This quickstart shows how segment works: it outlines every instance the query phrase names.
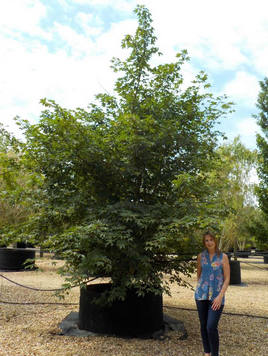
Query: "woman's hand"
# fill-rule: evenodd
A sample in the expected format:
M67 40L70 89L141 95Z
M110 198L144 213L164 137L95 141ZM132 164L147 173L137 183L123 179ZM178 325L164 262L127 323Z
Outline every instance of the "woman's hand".
M213 300L212 304L212 308L213 310L217 310L220 309L222 301L223 296L220 294Z

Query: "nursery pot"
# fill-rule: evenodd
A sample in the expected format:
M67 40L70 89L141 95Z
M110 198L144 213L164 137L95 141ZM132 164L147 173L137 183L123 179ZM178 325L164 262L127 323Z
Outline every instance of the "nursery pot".
M264 263L267 264L268 264L268 254L265 254L263 255L264 259Z
M237 251L236 253L237 257L244 258L248 258L250 254L250 251Z
M23 270L33 264L33 262L25 263L27 259L35 259L35 251L31 250L24 249L18 248L0 248L0 270L14 271Z
M241 284L241 273L240 262L238 261L233 260L229 260L230 266L230 285L236 285Z
M143 297L138 297L134 289L128 290L126 297L124 301L118 300L111 305L107 306L101 306L94 303L93 300L98 297L104 292L111 289L111 284L107 283L90 285L80 289L79 328L102 334L107 334L128 337L143 337L150 336L155 332L163 329L163 312L162 295L155 295L152 293L148 293Z
M21 241L16 243L16 248L34 248L34 245L31 243L25 241Z

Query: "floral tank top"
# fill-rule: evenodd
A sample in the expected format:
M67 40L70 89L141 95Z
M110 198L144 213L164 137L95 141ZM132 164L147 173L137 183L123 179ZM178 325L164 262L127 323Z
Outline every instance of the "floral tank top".
M219 256L215 253L211 261L210 260L209 254L207 250L206 250L201 253L201 265L202 269L201 274L195 292L195 300L213 300L217 297L221 290L224 281L223 266L223 255L221 252ZM222 299L222 306L225 301L225 296Z

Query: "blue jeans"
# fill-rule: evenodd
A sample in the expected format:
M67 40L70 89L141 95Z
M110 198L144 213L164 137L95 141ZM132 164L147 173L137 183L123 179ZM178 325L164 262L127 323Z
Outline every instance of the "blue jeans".
M221 305L220 309L216 310L212 310L212 302L208 300L196 300L196 302L200 323L201 333L204 350L205 353L211 353L211 356L218 356L219 348L218 324L224 305Z

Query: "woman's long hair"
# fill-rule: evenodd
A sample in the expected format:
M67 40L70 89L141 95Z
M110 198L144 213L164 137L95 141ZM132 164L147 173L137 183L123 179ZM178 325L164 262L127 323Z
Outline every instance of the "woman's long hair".
M214 240L215 244L215 251L218 256L219 257L221 253L221 252L218 246L218 242L214 234L209 231L206 231L203 235L203 241L202 239L204 247L206 247L205 242L205 238L207 235L211 237Z

